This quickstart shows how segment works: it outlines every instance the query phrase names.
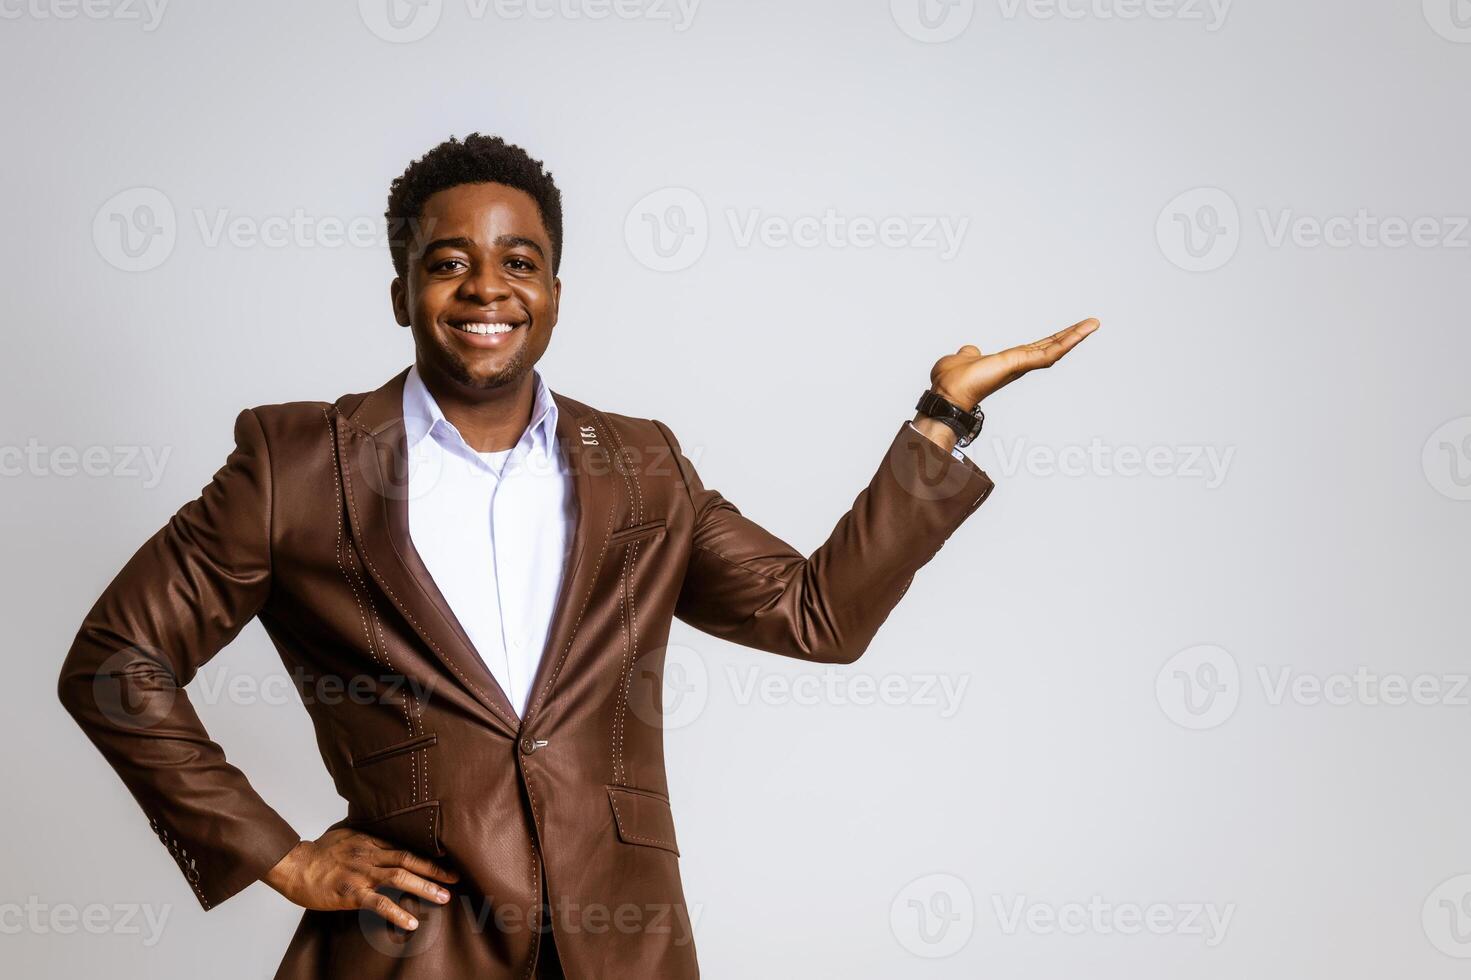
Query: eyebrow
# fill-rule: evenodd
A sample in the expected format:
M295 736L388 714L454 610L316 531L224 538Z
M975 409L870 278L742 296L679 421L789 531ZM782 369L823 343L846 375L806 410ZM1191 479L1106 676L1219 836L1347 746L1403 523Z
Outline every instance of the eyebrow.
M444 248L450 248L468 251L474 250L476 243L468 237L458 236L437 239L426 244L420 254L427 255L436 250ZM522 236L506 234L497 237L491 244L496 247L506 249L518 247L527 247L533 249L545 260L545 251L535 240Z

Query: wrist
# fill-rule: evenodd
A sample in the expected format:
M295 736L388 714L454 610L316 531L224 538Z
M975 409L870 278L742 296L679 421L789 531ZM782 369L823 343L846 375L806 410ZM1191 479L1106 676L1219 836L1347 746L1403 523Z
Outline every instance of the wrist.
M911 423L916 430L943 449L948 452L954 449L958 440L957 434L953 428L934 418L917 412Z
M943 398L967 412L972 411L978 403L978 399L961 397L937 384L932 384L929 390L935 394Z
M305 857L307 842L303 840L290 849L261 879L272 888L283 894L297 876L301 864Z
M915 407L917 413L915 423L925 420L928 430L925 434L933 441L946 448L963 447L978 436L984 423L984 416L975 399L958 398L941 384L935 383L922 393Z

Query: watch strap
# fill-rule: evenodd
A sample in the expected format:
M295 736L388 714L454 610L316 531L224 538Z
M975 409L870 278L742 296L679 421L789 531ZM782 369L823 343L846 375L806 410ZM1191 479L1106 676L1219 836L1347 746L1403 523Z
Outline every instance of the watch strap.
M957 446L966 446L980 433L984 420L984 414L978 405L970 411L964 409L931 390L926 389L921 395L915 407L917 411L929 417L934 418L952 428L957 433Z

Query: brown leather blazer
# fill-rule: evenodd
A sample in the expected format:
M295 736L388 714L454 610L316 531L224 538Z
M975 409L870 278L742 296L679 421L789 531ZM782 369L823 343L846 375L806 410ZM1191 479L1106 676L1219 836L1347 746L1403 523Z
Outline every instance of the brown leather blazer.
M462 876L445 907L403 897L422 924L407 937L369 913L306 911L280 967L285 977L527 977L535 967L540 937L551 927L569 977L681 978L698 976L667 788L657 698L671 618L741 645L815 662L850 663L862 654L917 572L992 491L992 480L901 422L877 470L822 546L806 558L705 486L664 423L597 410L556 393L559 441L573 475L579 511L562 591L526 718L518 718L418 558L408 534L402 393L407 368L374 392L242 410L235 422L235 447L209 485L139 549L88 612L60 673L60 699L125 782L206 910L260 878L301 839L206 734L183 688L254 617L259 617L304 698L323 760L348 808L343 821L454 867Z

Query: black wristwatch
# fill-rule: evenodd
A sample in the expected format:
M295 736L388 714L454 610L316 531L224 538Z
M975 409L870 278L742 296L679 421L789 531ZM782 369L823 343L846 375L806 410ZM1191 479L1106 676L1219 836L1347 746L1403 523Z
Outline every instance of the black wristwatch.
M923 393L915 407L920 413L938 420L952 428L958 434L957 447L966 447L980 434L984 421L984 415L978 403L970 412L965 410L927 388Z

